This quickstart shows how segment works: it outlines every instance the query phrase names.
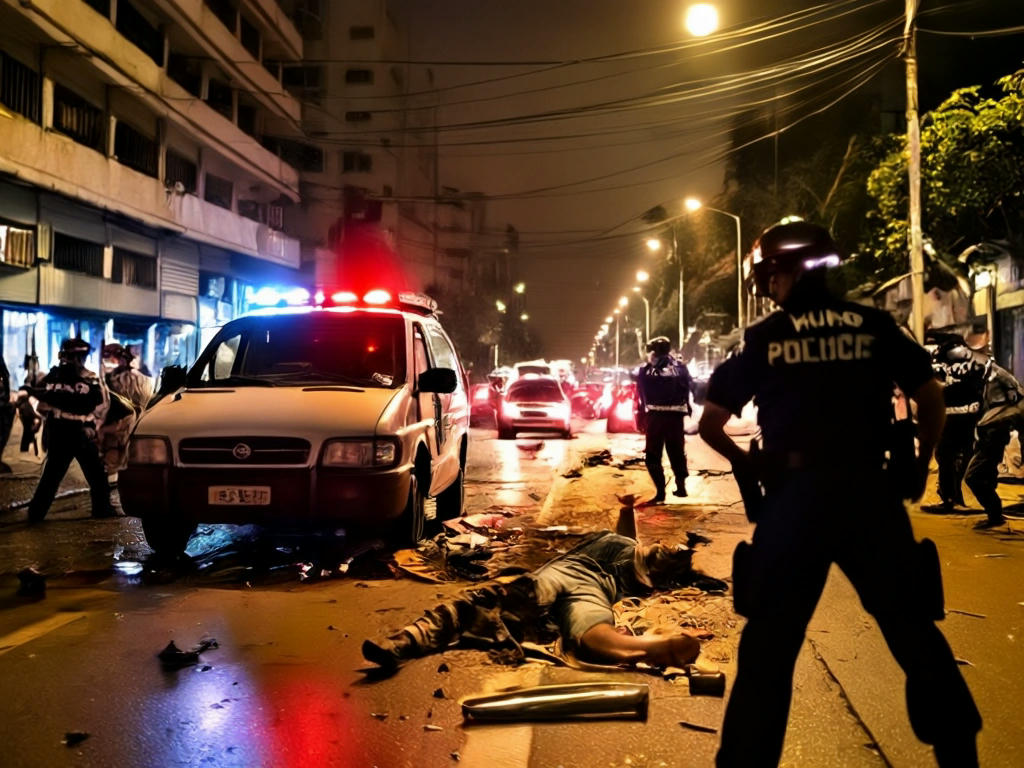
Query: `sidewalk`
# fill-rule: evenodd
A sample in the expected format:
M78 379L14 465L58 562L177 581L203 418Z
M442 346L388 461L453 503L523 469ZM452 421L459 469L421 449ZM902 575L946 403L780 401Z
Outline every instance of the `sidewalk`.
M38 482L45 453L38 458L31 449L25 453L20 453L20 444L22 432L20 421L16 418L8 443L3 452L3 461L13 469L12 473L0 474L0 522L7 523L24 519L24 510L32 496ZM60 486L58 498L86 491L88 487L77 461L73 462ZM41 435L37 435L37 443L41 443Z

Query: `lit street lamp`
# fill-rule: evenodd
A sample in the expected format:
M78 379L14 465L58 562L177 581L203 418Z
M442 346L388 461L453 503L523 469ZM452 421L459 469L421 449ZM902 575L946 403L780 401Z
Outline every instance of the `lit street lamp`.
M730 217L735 222L736 237L737 298L737 326L741 329L745 327L745 308L742 263L741 221L738 215L712 207L703 205L699 199L692 197L687 197L684 202L686 210L693 212L702 208L717 213Z
M687 9L684 23L688 32L696 37L703 37L711 34L718 29L718 13L713 5L705 3L692 5Z

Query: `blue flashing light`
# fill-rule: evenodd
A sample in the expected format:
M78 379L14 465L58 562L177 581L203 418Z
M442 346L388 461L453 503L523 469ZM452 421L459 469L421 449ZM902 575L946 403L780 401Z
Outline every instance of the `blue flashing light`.
M307 289L300 287L289 287L263 286L256 290L249 287L246 291L246 300L251 306L260 307L301 306L308 304L311 294Z

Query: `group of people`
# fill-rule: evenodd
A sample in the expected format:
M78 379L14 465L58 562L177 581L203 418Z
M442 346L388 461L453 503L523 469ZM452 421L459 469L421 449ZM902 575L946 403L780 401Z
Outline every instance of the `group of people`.
M103 379L86 368L86 360L93 347L82 338L66 338L61 343L57 365L44 375L38 370L38 361L32 356L25 358L26 377L16 396L12 398L10 375L5 364L0 364L0 451L6 446L15 412L20 417L23 429L21 451L26 452L32 447L39 456L37 435L40 431L46 456L38 484L28 507L29 524L39 523L46 517L61 482L73 461L78 461L90 489L93 517L99 518L123 515L111 502L109 478L124 466L128 437L135 420L153 396L152 379L133 365L133 354L121 344L106 344L102 351L104 370ZM2 464L0 471L10 471L10 466Z
M1003 525L1005 521L1001 500L997 493L999 469L1013 431L1024 432L1024 388L1010 372L1000 366L986 352L970 348L962 336L953 333L933 336L932 364L937 378L943 386L946 421L937 449L939 507L945 511L966 506L961 486L965 483L982 506L987 516L975 526L982 529Z
M893 655L906 675L906 703L916 737L932 746L940 768L972 768L978 765L976 738L983 722L950 648L936 624L944 615L940 559L931 540L916 541L904 501L921 499L946 416L946 404L927 351L899 328L888 312L843 301L830 289L826 272L841 261L839 251L827 229L791 219L767 229L755 243L751 257L755 294L770 298L779 309L746 331L743 346L713 372L698 430L706 443L730 461L753 529L752 541L739 544L732 561L734 610L746 618L739 645L737 674L726 709L716 761L718 767L778 765L786 732L797 657L832 564L838 565L878 624ZM510 590L526 593L525 603L558 621L563 639L591 661L678 664L696 656L693 638L663 645L615 632L611 603L638 587L664 588L692 569L678 552L638 542L634 536L602 532L533 573L514 590L500 584L476 589L466 600L439 607L392 637L363 644L366 659L393 669L404 659L449 647L462 636L481 632L474 620L482 613L500 619ZM685 455L681 449L684 374L661 339L652 341L650 362L639 372L638 383L647 434L647 463L659 501L666 495L660 452L668 443L679 496L685 491ZM907 394L917 405L917 452L909 462L893 462L893 387ZM725 431L726 422L752 400L757 404L762 446L757 452L741 447ZM506 624L484 623L485 633ZM985 377L995 387L1000 376Z

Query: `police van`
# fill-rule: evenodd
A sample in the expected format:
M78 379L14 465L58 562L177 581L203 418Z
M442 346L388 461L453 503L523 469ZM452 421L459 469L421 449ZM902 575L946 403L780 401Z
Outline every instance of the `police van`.
M434 302L425 296L374 289L359 295L352 291L318 292L309 304L253 312L223 325L188 372L165 370L160 399L143 414L130 439L128 465L119 475L119 490L125 512L140 517L149 545L158 552L180 554L199 523L252 523L290 527L348 525L387 530L399 543L412 544L422 538L428 511L442 519L462 515L470 413L466 376L453 344L439 322Z

